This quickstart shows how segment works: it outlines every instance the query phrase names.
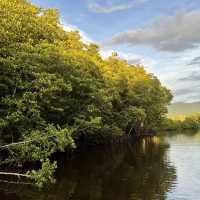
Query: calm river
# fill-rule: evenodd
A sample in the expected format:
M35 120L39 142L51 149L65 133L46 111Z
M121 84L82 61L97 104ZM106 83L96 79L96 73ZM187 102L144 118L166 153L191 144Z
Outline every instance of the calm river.
M136 143L123 145L117 147L107 148L101 148L94 150L77 152L70 160L62 157L59 163L64 163L63 167L59 167L57 171L57 183L44 190L40 190L27 186L16 185L3 183L0 186L3 190L11 193L15 192L20 200L155 200L200 200L200 132L198 133L188 133L180 134L170 133L160 136L142 139ZM1 196L0 199L3 200Z

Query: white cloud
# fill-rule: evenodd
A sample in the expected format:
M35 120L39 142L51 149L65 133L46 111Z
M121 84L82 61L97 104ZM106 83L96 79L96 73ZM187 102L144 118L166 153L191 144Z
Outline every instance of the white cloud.
M97 3L93 3L89 5L89 10L96 13L110 13L118 11L126 10L134 7L147 1L148 0L132 0L132 1L124 3L118 4L112 4L114 3L107 5L101 5Z
M83 31L76 26L75 25L67 24L62 22L63 29L66 31L73 31L78 30L81 37L81 39L84 43L88 44L90 43L94 43L94 42L88 35L88 34Z
M173 16L165 16L157 18L154 22L142 28L127 31L115 34L107 43L107 45L125 44L134 45L140 45L149 46L161 51L180 52L185 50L194 48L199 46L200 40L200 11L192 11L188 12L180 12Z

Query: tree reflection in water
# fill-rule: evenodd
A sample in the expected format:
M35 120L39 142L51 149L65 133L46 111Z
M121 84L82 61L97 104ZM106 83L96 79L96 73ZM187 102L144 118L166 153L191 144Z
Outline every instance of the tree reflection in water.
M19 195L21 200L104 200L149 200L158 199L162 200L166 199L166 193L175 186L176 178L176 171L174 167L168 159L167 154L168 145L156 137L142 139L134 143L128 143L115 147L104 148L94 150L91 149L86 151L82 150L76 153L70 160L65 158L60 159L60 163L65 163L62 167L58 168L57 175L57 182L55 185L51 185L47 190L40 191L35 188L31 188L26 186L16 186L7 185L7 190L14 191ZM5 184L0 187L6 187Z

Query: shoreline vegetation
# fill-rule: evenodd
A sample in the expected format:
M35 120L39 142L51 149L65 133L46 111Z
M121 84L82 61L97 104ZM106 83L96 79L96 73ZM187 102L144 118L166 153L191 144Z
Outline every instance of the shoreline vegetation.
M110 141L114 138L138 137L152 134L169 124L174 126L172 120L166 119L167 107L172 99L172 94L166 87L162 86L159 80L152 74L146 72L143 66L131 64L121 58L115 53L105 59L101 58L99 46L92 43L88 44L84 43L78 31L66 32L59 20L59 12L55 9L44 9L34 5L25 0L0 0L0 32L1 36L0 45L0 139L3 143L0 147L0 176L6 180L13 181L9 176L22 177L22 183L32 183L41 188L47 184L56 182L53 175L57 167L57 163L53 156L56 152L74 151L78 142L89 141L96 145L102 142ZM5 171L8 165L11 171Z

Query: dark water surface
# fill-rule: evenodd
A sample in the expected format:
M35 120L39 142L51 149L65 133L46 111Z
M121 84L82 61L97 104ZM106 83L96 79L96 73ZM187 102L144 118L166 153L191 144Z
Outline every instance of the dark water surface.
M60 161L63 165L57 169L57 183L44 190L40 191L30 186L23 186L3 183L0 186L4 191L15 192L20 200L166 200L200 200L200 132L198 133L173 134L171 133L156 137L142 139L134 143L127 143L121 146L106 148L99 148L95 150L83 151L77 153L70 159L63 156ZM0 196L0 200L4 198Z

